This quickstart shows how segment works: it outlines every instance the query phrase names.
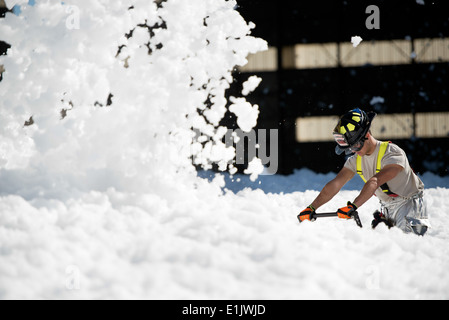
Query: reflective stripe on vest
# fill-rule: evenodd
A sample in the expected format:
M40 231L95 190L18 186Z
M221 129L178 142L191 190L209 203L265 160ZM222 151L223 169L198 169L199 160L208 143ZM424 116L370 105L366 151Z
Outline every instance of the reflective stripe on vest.
M382 142L380 146L379 153L378 153L376 169L376 174L381 171L381 162L386 152L386 150L390 142ZM363 175L362 168L362 158L361 156L357 156L357 173L362 179L366 184L367 181ZM398 195L392 192L389 188L387 182L380 187L382 191L391 197L397 197Z

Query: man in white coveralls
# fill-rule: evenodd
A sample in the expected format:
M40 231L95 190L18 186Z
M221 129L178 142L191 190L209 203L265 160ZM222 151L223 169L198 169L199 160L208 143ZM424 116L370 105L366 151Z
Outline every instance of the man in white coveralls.
M367 113L359 109L354 109L343 115L334 130L333 134L337 144L335 153L340 154L344 152L348 155L354 153L347 160L344 166L334 179L328 182L314 201L298 215L299 221L309 220L313 221L317 209L332 199L341 189L345 184L357 174L366 182L359 195L352 202L348 201L347 206L338 209L337 213L339 218L350 219L356 211L374 195L380 199L381 211L374 212L373 228L383 221L390 227L395 226L407 233L413 232L418 235L424 235L430 225L428 221L427 210L423 197L424 184L414 172L410 166L405 153L401 148L390 142L382 142L375 139L371 133L370 129L373 119L377 115L373 112Z

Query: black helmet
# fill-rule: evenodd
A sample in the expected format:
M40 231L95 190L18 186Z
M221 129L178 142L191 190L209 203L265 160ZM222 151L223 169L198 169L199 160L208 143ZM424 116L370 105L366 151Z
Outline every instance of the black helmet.
M365 140L365 137L371 127L372 121L377 114L373 112L369 112L367 115L362 109L357 108L350 111L342 116L339 121L333 132L334 138L337 143L335 151L339 155L343 153L350 154L361 149Z

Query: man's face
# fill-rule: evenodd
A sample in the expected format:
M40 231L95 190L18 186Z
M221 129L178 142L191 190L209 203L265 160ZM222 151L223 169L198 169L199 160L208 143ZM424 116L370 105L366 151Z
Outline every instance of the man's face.
M363 147L358 151L356 151L356 153L358 156L362 156L366 155L369 150L369 144L367 139L366 141L364 141Z

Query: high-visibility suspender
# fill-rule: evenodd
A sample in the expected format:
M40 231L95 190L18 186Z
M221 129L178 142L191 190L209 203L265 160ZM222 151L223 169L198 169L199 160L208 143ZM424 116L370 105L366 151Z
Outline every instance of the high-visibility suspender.
M377 159L376 169L376 173L380 172L381 170L381 162L386 152L386 150L390 142L382 142L380 146L380 147ZM362 158L361 156L357 156L357 173L362 179L366 184L367 181L363 175L362 168ZM389 196L393 197L397 197L396 193L391 192L387 184L387 182L380 187L384 193L385 193Z

